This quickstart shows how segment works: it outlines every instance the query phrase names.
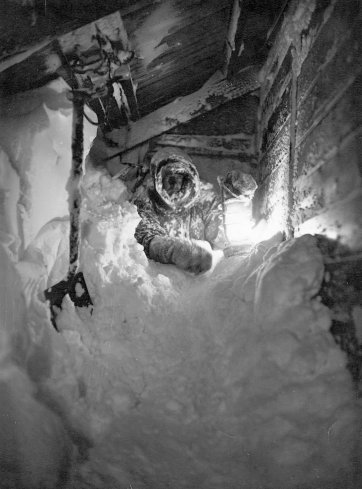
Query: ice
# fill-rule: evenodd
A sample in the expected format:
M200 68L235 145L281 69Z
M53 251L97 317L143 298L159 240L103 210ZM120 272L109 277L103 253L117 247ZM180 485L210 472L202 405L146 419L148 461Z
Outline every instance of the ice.
M83 185L81 268L94 306L93 316L84 308L76 308L67 295L57 319L60 335L50 326L48 306L41 299L40 288L67 268L67 237L65 220L54 221L41 231L27 251L27 260L17 265L23 281L27 316L17 318L27 336L29 359L22 365L29 383L40 391L39 401L62 420L65 440L70 436L75 456L69 461L70 479L60 487L108 489L112 487L128 489L284 489L360 488L354 462L361 458L360 433L361 405L355 397L344 354L335 343L329 331L331 321L329 311L317 297L323 274L323 261L314 237L308 235L282 243L280 234L254 247L248 255L223 258L218 251L212 271L196 277L170 266L148 261L133 234L139 218L135 207L129 203L126 187L103 171L88 169ZM14 351L9 341L4 350ZM50 447L51 454L57 460L57 452Z

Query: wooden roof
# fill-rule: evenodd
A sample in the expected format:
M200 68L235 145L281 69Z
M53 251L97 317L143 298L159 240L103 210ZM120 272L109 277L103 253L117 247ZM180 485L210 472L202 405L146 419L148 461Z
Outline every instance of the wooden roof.
M186 95L199 89L214 72L222 66L231 4L230 0L209 0L205 2L185 0L169 0L161 2L155 2L151 5L123 16L126 29L130 40L139 58L134 60L131 65L132 76L137 85L137 97L141 113L146 114L180 96Z
M116 13L122 25L116 29L123 40L128 39L128 47L137 53L130 65L130 71L136 90L139 115L144 116L175 100L198 90L216 71L225 67L225 55L230 38L230 25L235 7L235 0L37 0L0 0L0 89L3 95L24 91L44 84L58 75L50 61L56 45L68 45L72 42L77 42L77 37L70 34L81 27L83 34L102 18L114 28ZM252 64L258 64L264 55L271 27L280 14L285 0L240 0L238 17L232 40L232 70L233 74Z

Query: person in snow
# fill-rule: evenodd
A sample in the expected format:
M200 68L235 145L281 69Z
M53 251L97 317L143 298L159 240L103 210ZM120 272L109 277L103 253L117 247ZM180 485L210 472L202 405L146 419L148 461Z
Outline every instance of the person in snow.
M180 150L173 148L166 148L157 151L151 159L150 166L152 185L145 198L139 199L136 203L141 220L136 229L135 236L139 244L143 245L146 256L150 259L165 264L174 264L179 268L195 274L205 272L212 267L212 247L217 247L217 239L221 232L222 218L222 212L220 198L208 185L201 182L196 168L187 154Z

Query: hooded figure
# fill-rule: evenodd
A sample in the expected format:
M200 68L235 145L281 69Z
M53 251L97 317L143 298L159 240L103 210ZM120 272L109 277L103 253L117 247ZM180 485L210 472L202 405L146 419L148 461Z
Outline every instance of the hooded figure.
M220 199L215 193L200 182L197 170L189 156L182 151L174 148L167 148L157 151L150 162L153 185L145 199L136 202L141 220L136 229L135 236L138 242L143 245L146 256L150 259L166 264L173 264L184 270L197 274L209 270L212 265L211 247L215 244L222 222Z

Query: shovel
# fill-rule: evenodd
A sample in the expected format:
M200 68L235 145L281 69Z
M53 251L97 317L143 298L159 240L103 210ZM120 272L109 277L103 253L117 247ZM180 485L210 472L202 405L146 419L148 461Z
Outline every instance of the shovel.
M82 271L78 271L79 263L80 231L80 224L79 219L80 215L81 203L80 181L83 173L83 121L84 101L80 98L74 95L73 104L72 145L72 158L71 173L68 187L70 196L69 200L70 222L69 249L69 267L66 279L61 281L47 289L44 293L46 300L50 302L51 317L51 321L56 330L58 331L56 320L57 315L62 306L63 299L67 293L76 307L86 307L91 306L90 312L92 313L93 309L93 303L90 297Z

